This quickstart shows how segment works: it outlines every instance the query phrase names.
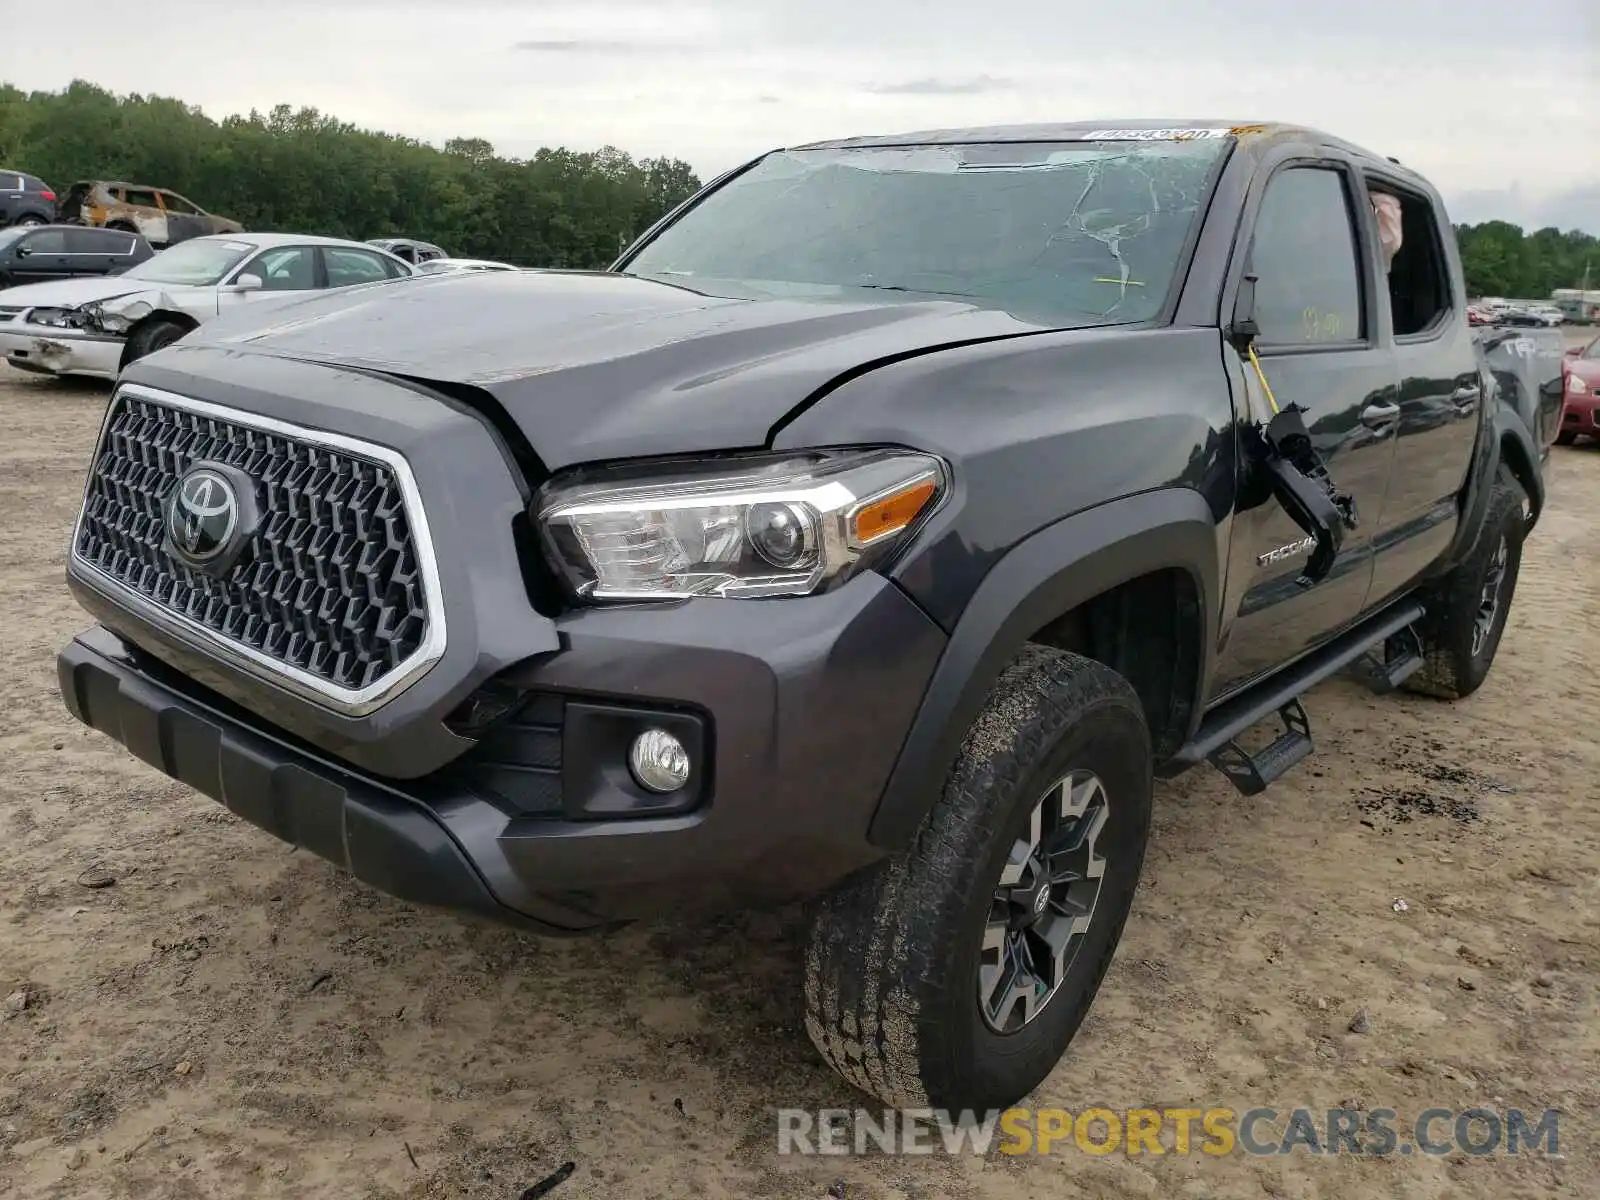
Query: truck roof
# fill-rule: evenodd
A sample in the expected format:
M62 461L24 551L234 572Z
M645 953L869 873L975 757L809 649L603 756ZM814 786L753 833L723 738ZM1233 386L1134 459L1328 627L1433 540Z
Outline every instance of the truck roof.
M1297 140L1344 151L1358 157L1398 166L1398 161L1315 128L1290 123L1219 118L1107 119L1102 120L985 126L923 130L895 134L862 136L808 143L792 149L831 149L917 145L950 145L991 142L1112 141L1152 141L1233 138L1255 142ZM1407 175L1416 174L1402 167Z

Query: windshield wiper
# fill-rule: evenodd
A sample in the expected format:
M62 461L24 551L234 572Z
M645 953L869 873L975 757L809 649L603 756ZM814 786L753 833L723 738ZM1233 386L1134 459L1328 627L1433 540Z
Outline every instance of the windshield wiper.
M846 285L852 287L875 290L881 290L904 293L972 299L982 299L982 296L975 294L946 291L897 285L859 283Z

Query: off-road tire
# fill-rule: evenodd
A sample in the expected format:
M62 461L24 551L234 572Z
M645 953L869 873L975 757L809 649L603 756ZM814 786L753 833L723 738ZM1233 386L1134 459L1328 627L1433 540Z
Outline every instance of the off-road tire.
M1488 675L1501 639L1515 590L1527 528L1524 513L1526 492L1505 467L1499 468L1480 533L1469 555L1422 597L1427 611L1418 628L1425 664L1402 684L1409 691L1444 699L1460 699L1476 691ZM1506 552L1494 614L1481 645L1474 651L1474 630L1484 602L1485 587L1502 543Z
M190 327L176 321L158 318L147 322L136 329L128 340L119 367L124 369L132 363L178 340L190 331Z
M1067 652L1031 645L1002 674L966 739L939 798L908 848L853 876L823 898L811 922L805 965L806 1030L825 1060L848 1082L892 1106L988 1110L1010 1106L1032 1091L1058 1063L1083 1020L1115 951L1137 887L1151 820L1152 742L1138 698L1125 679L1102 664ZM1049 785L1075 770L1093 771L1104 784L1106 818L1097 838L1107 864L1089 926L1055 990L1030 1022L1011 1033L996 1033L982 1013L978 992L980 947L1005 859Z
M1558 432L1555 440L1557 445L1568 446L1574 444L1578 435L1574 431L1564 431Z

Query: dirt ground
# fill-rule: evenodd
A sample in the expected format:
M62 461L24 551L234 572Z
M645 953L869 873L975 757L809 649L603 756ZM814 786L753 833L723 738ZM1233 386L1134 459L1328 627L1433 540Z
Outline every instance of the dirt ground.
M1550 511L1529 544L1508 631L1491 679L1474 698L1453 706L1409 696L1378 698L1336 679L1308 699L1320 752L1263 797L1246 801L1207 769L1159 789L1153 847L1127 935L1079 1040L1033 1102L1056 1107L1390 1107L1403 1123L1428 1107L1559 1108L1561 1157L1252 1157L1085 1155L807 1158L777 1155L776 1107L855 1106L863 1101L818 1064L798 1019L800 918L793 910L550 944L413 909L371 892L155 773L69 718L56 695L54 652L88 621L62 586L63 558L106 388L26 378L0 370L0 998L0 1196L12 1197L349 1198L517 1197L571 1161L551 1198L1010 1200L1051 1197L1429 1197L1600 1196L1594 1134L1600 1096L1600 536L1600 445L1554 451Z

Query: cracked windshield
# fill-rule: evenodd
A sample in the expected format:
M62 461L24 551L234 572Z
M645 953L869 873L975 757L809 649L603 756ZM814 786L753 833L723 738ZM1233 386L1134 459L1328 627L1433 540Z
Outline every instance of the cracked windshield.
M908 300L956 299L1045 325L1146 321L1159 311L1210 179L1227 143L1217 139L1141 144L1040 143L804 150L772 153L689 212L626 266L628 272L715 293L761 296L859 295L873 291L898 294Z

